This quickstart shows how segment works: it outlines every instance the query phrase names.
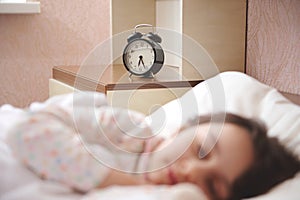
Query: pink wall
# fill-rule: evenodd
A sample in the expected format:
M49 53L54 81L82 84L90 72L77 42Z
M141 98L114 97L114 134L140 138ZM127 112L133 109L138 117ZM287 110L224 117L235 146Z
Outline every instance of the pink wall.
M16 14L10 15L0 14L0 68L1 72L0 85L0 105L7 103L21 107L29 105L32 101L40 101L45 100L48 96L48 80L52 75L52 67L56 65L65 65L80 64L86 55L98 44L109 36L109 17L110 13L109 0L40 0L41 6L41 14L25 15Z
M246 73L267 84L277 88L281 91L300 95L300 0L249 0L248 15L247 55L247 62Z

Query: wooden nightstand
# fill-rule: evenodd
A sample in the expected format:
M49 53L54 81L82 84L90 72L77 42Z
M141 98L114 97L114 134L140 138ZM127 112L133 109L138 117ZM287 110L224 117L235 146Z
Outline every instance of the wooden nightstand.
M71 92L75 90L84 90L101 92L106 94L110 105L136 110L145 114L148 114L152 112L160 106L170 101L179 97L192 87L201 82L202 80L189 79L188 77L182 77L178 71L178 67L164 66L160 72L153 78L144 78L133 76L129 77L129 74L122 65L114 65L108 67L100 74L99 66L85 66L84 68L77 66L57 66L53 68L53 77L49 83L49 88L50 96Z

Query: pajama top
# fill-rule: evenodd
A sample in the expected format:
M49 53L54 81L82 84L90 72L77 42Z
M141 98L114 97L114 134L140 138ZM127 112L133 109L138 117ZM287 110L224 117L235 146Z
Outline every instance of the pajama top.
M137 167L139 160L139 153L144 152L145 141L134 138L126 133L150 135L151 131L144 122L144 115L127 110L117 109L113 109L108 106L103 106L99 108L89 109L84 107L75 109L64 109L59 107L51 106L37 112L28 112L22 121L12 129L8 135L7 141L11 147L14 154L20 161L42 178L61 182L75 189L85 192L98 187L107 176L112 168L119 170L132 171Z

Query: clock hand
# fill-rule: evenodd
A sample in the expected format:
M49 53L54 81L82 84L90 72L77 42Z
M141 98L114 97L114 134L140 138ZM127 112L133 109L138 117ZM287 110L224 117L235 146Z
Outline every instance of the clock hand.
M145 66L143 60L141 60L142 63L144 68L145 68Z
M139 62L139 66L138 64L139 67L142 62L144 69L145 67L145 65L143 60L143 56L142 55L138 57L140 58Z
M138 66L140 66L141 62L143 66L145 69L145 66L143 60L143 56L141 55L140 54L139 59Z

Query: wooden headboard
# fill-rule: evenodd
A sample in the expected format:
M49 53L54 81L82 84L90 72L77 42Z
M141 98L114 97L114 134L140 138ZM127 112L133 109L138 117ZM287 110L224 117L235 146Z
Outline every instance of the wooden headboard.
M296 104L300 105L300 95L293 94L282 92L283 95L291 101Z

